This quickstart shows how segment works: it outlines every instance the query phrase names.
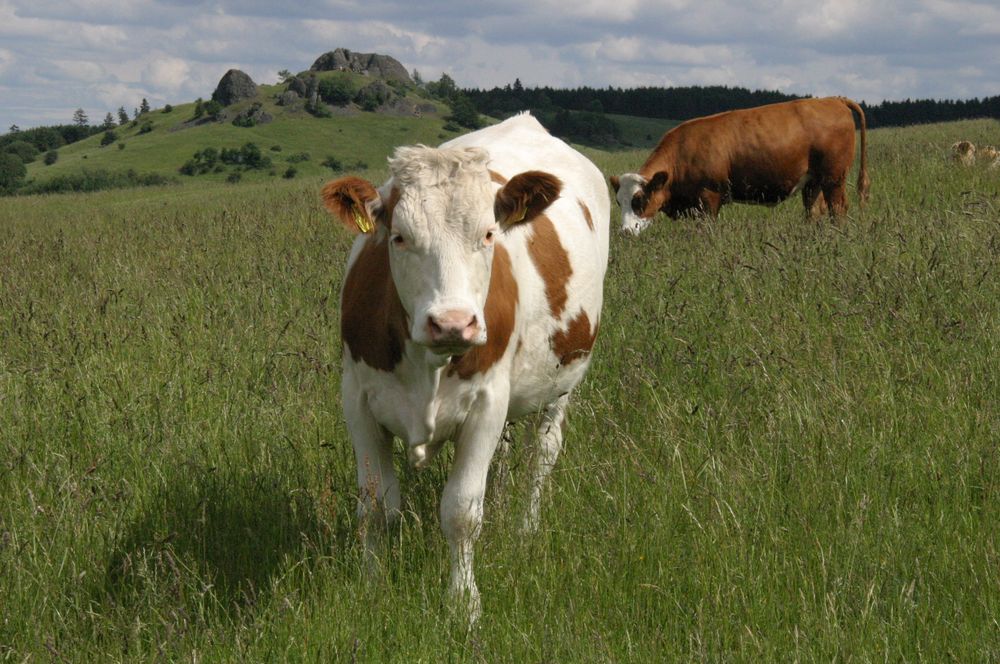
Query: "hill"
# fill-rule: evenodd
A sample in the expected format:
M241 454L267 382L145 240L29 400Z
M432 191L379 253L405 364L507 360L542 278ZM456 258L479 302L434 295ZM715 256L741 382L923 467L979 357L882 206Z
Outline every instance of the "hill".
M263 167L249 168L244 164L225 164L218 160L205 172L196 172L199 179L223 181L238 171L243 179L258 180L283 175L292 167L298 175L317 175L346 167L356 169L382 163L394 146L405 143L438 143L457 134L460 129L446 120L449 110L447 104L420 95L414 86L394 86L389 106L366 111L353 102L339 106L325 105L319 113L307 109L306 99L289 100L287 85L259 85L254 96L218 110L217 117L197 116L198 103L187 103L143 113L127 125L113 128L114 141L104 132L60 148L57 162L47 166L40 158L28 165L28 181L42 182L84 171L133 171L181 178L180 169L197 154L209 148L221 154L223 150L238 151L249 142L257 146L264 158ZM374 81L356 72L331 71L302 73L295 80L312 75L320 86L326 81L348 90L362 91ZM246 117L250 126L233 124Z

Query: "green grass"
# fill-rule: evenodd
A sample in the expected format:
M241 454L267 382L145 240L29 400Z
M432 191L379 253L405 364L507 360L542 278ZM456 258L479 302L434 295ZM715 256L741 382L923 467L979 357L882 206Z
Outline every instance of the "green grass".
M95 661L992 661L1000 659L998 519L1000 515L1000 173L952 166L943 155L957 137L988 143L999 123L980 121L869 133L873 202L840 223L806 223L797 199L773 209L729 205L718 220L658 221L639 239L613 237L604 314L592 369L571 407L566 447L554 472L539 535L525 539L517 533L526 493L526 451L515 445L510 479L492 485L476 562L485 615L470 635L445 603L448 556L437 522L437 500L447 469L447 457L420 474L401 466L406 516L383 560L383 578L366 580L354 522L354 466L339 408L338 290L350 241L318 203L321 176L229 186L212 184L0 200L0 661ZM646 154L588 152L608 175L634 169Z

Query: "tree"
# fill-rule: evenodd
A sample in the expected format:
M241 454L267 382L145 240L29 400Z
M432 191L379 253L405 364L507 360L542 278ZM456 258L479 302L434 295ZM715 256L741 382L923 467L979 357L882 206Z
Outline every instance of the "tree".
M292 74L288 69L283 69L278 72L279 81L282 83L287 83L290 79L294 78L294 74Z
M73 114L73 124L79 127L85 127L89 125L89 119L86 113L82 108L78 108Z
M102 138L100 142L100 146L104 147L113 143L117 141L118 137L116 133L112 130L107 130Z
M133 111L133 120L137 120L137 119L139 115L139 110L138 108L134 108Z
M108 112L105 117L100 129L107 130L113 129L116 125L114 118L110 112Z
M12 133L17 133L21 130L20 129L17 124L12 124L9 129L9 133L14 134Z
M0 153L0 192L10 193L18 188L26 176L27 172L26 166L17 155L6 153Z
M119 121L119 125L124 125L128 123L129 119L128 113L123 106L120 106L117 112L118 119Z
M45 156L43 161L45 165L51 165L55 163L58 159L59 155L58 151L53 149L46 152Z
M414 82L417 87L423 87L424 83L423 79L418 70L414 67L412 74L412 78Z
M471 100L466 96L462 94L456 94L450 103L452 110L452 114L448 119L464 127L471 129L479 129L482 125L482 121Z
M147 113L151 110L148 102L146 98L142 98L140 106L140 114Z

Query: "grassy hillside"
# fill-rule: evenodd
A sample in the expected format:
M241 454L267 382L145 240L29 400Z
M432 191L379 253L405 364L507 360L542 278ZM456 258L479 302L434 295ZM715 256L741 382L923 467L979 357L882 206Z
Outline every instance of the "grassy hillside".
M952 166L943 155L958 137L989 143L1000 124L986 121L870 132L872 204L839 223L804 223L798 200L772 209L730 205L718 220L658 221L640 238L612 237L605 307L591 372L571 405L565 449L553 474L540 534L526 539L517 532L527 490L524 447L514 445L509 479L492 484L476 563L485 616L470 634L444 602L449 556L437 522L437 501L448 467L448 454L418 474L399 457L406 515L377 578L366 580L356 531L353 457L339 409L338 291L350 240L319 205L320 176L227 186L210 182L93 194L0 199L0 545L0 659L9 661L558 661L995 661L1000 659L1000 455L1000 347L1000 173ZM647 154L588 152L606 174L632 170Z
M176 105L169 114L157 108L140 116L136 125L116 128L119 139L113 144L101 147L102 133L59 149L59 161L46 167L40 159L29 165L28 178L40 180L79 172L83 169L127 170L181 177L178 170L195 153L207 147L236 149L248 142L254 142L274 163L270 169L243 172L243 178L258 181L281 176L289 166L294 166L302 177L333 172L321 163L331 155L346 165L361 163L378 168L395 145L413 143L436 144L456 134L443 129L448 109L442 104L419 98L420 103L434 103L441 112L423 117L399 116L361 111L355 108L329 118L317 118L303 110L291 111L277 104L275 98L285 87L260 85L257 99L274 121L247 128L232 125L231 119L251 104L250 99L227 107L227 120L193 124L195 103ZM197 179L224 181L233 168L229 167L222 172L199 175ZM329 72L320 77L353 77L348 74ZM371 80L354 74L357 87ZM142 127L149 122L153 130L142 134Z

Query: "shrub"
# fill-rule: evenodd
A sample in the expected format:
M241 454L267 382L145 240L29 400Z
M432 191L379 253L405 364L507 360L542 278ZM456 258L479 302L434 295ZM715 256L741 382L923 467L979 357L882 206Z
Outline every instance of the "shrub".
M105 170L86 170L81 173L62 175L40 183L33 183L23 189L24 193L36 194L41 193L88 192L109 189L142 186L151 186L169 184L172 180L162 175L153 173L147 174L139 174L133 169L120 172L113 172Z
M320 98L327 103L336 105L343 106L350 102L355 94L354 86L349 79L342 77L334 77L321 80L318 85L317 91Z
M269 149L272 151L277 152L281 152L283 149L281 145L272 145Z
M283 175L284 179L290 179L294 178L297 174L297 169L293 166L289 166L285 171Z
M141 124L138 134L144 134L149 133L153 131L153 125L151 121L146 121Z
M23 140L16 140L5 145L2 149L4 153L15 154L24 164L31 163L36 158L39 152L35 145Z
M242 177L242 173L238 171L234 171L225 179L229 183L237 183L241 181Z
M104 134L100 142L100 146L104 147L113 143L117 141L118 137L116 133L112 130L107 130Z
M301 152L289 156L286 160L290 163L299 163L311 160L311 155L306 152Z
M120 150L124 150L125 148L125 143L123 142L119 142L118 145L118 149Z
M59 154L57 150L50 150L45 154L44 161L44 165L51 165L57 162L59 157Z
M327 156L321 164L321 165L329 168L334 171L343 171L343 163L337 158L333 156Z
M19 187L26 176L27 170L23 161L15 154L5 152L0 154L0 192L12 192Z
M168 104L166 104L162 110L163 113L170 113L174 110L173 109L172 105Z
M224 108L222 104L214 100L210 100L203 104L203 110L206 115L213 120L219 120Z

